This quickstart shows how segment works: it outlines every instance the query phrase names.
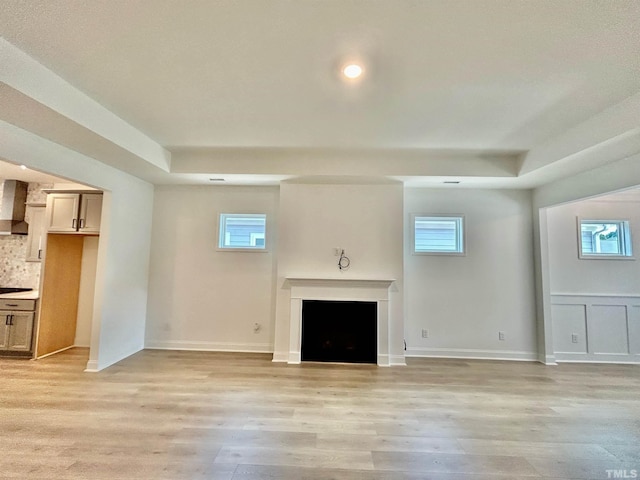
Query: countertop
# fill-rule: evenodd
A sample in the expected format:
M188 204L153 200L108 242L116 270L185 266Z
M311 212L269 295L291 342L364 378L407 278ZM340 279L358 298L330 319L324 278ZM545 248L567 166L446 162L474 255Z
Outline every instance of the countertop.
M0 299L14 299L37 300L39 297L39 290L34 290L30 291L13 293L0 294Z

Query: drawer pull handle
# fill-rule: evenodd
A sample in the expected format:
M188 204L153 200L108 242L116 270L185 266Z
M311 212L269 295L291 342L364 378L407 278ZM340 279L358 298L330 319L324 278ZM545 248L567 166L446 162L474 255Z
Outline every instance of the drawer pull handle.
M20 305L16 304L6 304L7 306L12 307L17 307Z

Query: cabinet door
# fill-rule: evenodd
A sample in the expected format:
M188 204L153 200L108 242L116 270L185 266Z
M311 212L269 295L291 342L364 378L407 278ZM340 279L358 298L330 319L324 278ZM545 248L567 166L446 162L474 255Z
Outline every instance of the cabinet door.
M36 262L41 261L44 236L44 229L45 207L36 207L30 206L30 214L27 247L26 261L32 261Z
M79 231L85 233L99 233L100 229L100 225L102 208L102 194L82 194L79 219Z
M7 350L9 342L9 332L10 326L7 324L8 320L8 316L12 313L9 311L0 311L0 350Z
M9 331L8 350L17 351L30 351L31 349L34 316L34 312L24 312L14 311Z
M49 232L77 232L77 228L80 194L50 194L47 199L48 207L50 212L49 216L48 229Z

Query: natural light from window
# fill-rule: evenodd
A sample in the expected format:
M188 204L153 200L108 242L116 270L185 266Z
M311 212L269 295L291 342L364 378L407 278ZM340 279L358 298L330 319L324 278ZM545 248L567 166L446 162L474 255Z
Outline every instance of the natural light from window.
M628 221L616 220L615 221L609 220L605 221L599 220L579 220L579 249L581 258L593 258L632 257L631 236Z
M459 255L464 254L464 237L463 222L464 218L461 216L453 216L413 215L413 227L414 253L421 254L442 254Z
M262 250L266 249L266 214L220 214L219 241L218 247L221 249L233 249Z

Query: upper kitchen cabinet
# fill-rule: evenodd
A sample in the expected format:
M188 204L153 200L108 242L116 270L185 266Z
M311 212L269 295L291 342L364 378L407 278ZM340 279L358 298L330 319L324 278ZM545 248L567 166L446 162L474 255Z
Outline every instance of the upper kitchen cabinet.
M102 193L50 193L47 198L48 222L47 227L48 233L67 233L90 234L99 234L102 205Z
M103 194L81 194L80 211L78 222L78 231L85 233L99 233L100 229Z
M34 262L38 262L42 260L42 255L45 231L45 205L27 205L30 216L28 231L28 235L26 261Z

